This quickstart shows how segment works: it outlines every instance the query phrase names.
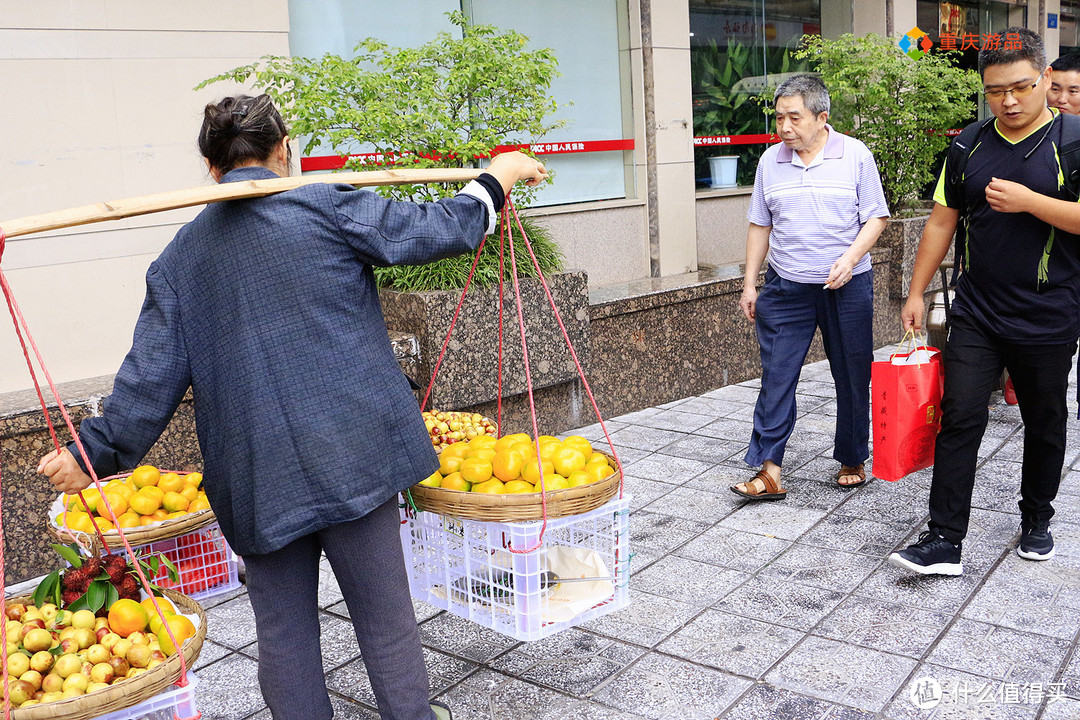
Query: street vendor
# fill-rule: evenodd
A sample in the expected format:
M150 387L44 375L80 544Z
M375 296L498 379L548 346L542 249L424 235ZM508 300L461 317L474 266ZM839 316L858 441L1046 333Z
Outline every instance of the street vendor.
M449 718L447 707L429 703L429 684L410 596L399 535L398 494L439 467L417 403L393 353L378 299L372 266L423 263L477 249L516 181L535 186L547 176L543 165L519 152L496 155L487 170L453 197L433 203L396 202L346 185L316 184L265 197L211 204L181 230L148 269L146 298L135 329L133 344L119 370L102 415L82 421L78 436L99 478L136 466L160 436L190 386L205 474L204 486L225 538L245 562L247 589L256 620L261 690L275 720L328 720L334 715L324 682L317 600L320 556L325 552L345 600L383 720L425 720ZM269 97L239 95L206 106L198 143L211 177L220 184L289 176L291 157L286 125ZM41 458L39 468L59 490L72 494L92 483L75 444Z

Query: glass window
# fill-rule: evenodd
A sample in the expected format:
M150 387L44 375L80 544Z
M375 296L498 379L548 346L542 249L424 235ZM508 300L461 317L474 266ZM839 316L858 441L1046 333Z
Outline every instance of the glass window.
M1080 31L1078 27L1080 23L1080 2L1065 0L1061 0L1059 16L1059 54L1080 52Z
M444 13L462 10L471 22L515 30L529 37L531 48L553 48L560 74L549 90L561 107L554 119L566 121L565 126L533 141L556 145L560 152L539 156L557 176L557 182L540 190L533 205L547 205L633 196L633 174L626 171L631 155L623 149L592 152L593 141L619 141L634 136L625 107L630 108L629 83L623 68L628 46L625 13L620 16L620 0L607 0L582 3L577 0L548 0L510 3L494 0L289 0L291 54L315 58L329 52L349 57L360 38L376 37L395 47L412 47L428 41L441 31L458 32L448 21Z
M695 165L698 188L752 184L758 158L769 144L763 137L773 132L773 123L751 96L768 87L775 87L784 74L805 69L790 58L804 34L820 34L820 0L784 0L766 3L748 0L690 0L690 42L695 144ZM738 157L735 177L722 168L726 162L709 158Z

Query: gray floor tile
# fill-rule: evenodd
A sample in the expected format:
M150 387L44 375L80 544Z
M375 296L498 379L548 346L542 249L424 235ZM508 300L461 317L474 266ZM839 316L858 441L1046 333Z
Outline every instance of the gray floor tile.
M720 400L748 405L752 408L756 402L759 392L759 388L740 384L738 385L729 385L704 393L701 397L711 399Z
M1012 683L1050 682L1064 659L1070 644L1066 641L961 618L944 634L927 658L927 662Z
M723 716L723 720L872 720L876 717L873 713L812 698L766 684L759 684L754 687Z
M651 407L640 410L624 414L607 420L620 423L626 426L631 425L642 419L647 418L662 412L661 408Z
M1074 720L1080 717L1080 700L1066 697L1060 699L1048 704L1040 720Z
M640 426L683 433L692 433L710 422L709 418L700 414L684 412L681 404L675 408L659 412L636 420L635 424Z
M659 645L656 650L687 660L738 675L759 679L789 650L803 638L803 632L790 628L715 610L707 610Z
M1055 567L1056 558L1044 563L1026 561L1010 553L988 578L963 611L963 617L1019 630L1071 640L1080 628L1080 570L1064 567L1060 560Z
M674 487L648 505L645 510L649 512L659 513L692 520L698 520L711 524L732 512L736 506L734 494L726 491L722 494L718 491L712 492L691 487Z
M671 491L674 486L665 482L637 477L624 474L623 483L624 493L631 495L630 508L632 512L642 508Z
M1039 703L1029 700L1023 686L931 664L925 664L918 667L904 687L882 715L889 720L972 720L984 718L988 720L1034 720L1039 709ZM1006 694L1017 693L1016 702Z
M881 562L875 558L796 543L761 571L761 575L834 591L852 592Z
M824 700L853 706L859 709L876 712L884 707L903 684L916 664L915 660L845 643L811 636L806 638L770 671L764 679L776 686Z
M757 572L772 561L791 545L791 541L732 529L719 526L712 528L674 552L679 556L703 562L722 566L752 574Z
M849 515L889 524L898 524L914 527L918 526L929 513L929 489L921 485L900 480L896 482L876 481L859 488L843 505L843 514Z
M706 396L701 396L689 399L678 406L679 412L697 414L708 418L715 419L735 414L741 415L747 412L747 403L710 398ZM752 415L752 404L748 413Z
M256 636L254 615L248 598L246 594L217 606L207 611L207 638L230 649L239 649L257 640Z
M824 517L825 511L805 509L788 505L786 499L778 502L762 501L748 501L733 513L719 521L719 525L726 528L756 533L788 540L795 540L808 531Z
M710 469L712 464L692 459L672 457L668 455L651 454L625 466L623 471L626 475L660 481L676 485L680 485Z
M599 423L600 422L565 432L559 435L560 439L573 435L581 436L590 441L599 440L604 440L605 436L605 427L608 434L614 433L623 428L626 427L627 423L605 419L603 426Z
M1080 652L1074 647L1072 654L1069 659L1058 680L1060 685L1055 695L1066 694L1074 698L1080 699Z
M873 571L854 592L858 596L899 603L932 611L953 614L957 614L982 579L974 574L954 576L919 575L885 563Z
M442 614L420 625L421 642L427 647L443 652L460 656L478 662L486 662L505 652L518 644L516 640L470 621L448 613Z
M196 662L192 667L193 670L197 671L231 654L234 650L205 639L200 650L199 656Z
M584 697L645 653L645 649L572 628L542 640L522 644L487 664L498 671L578 697Z
M730 458L741 458L746 452L746 442L719 439L696 435L688 435L659 449L660 454L693 459L713 464L718 464Z
M753 424L752 420L735 417L723 417L696 428L693 432L698 435L744 443L749 443L753 430Z
M815 634L917 659L923 655L951 621L953 616L910 607L896 603L851 596L846 599L831 612L815 630Z
M800 542L811 545L881 558L887 557L911 532L908 526L892 523L882 523L871 520L839 514L831 514L801 538Z
M630 425L610 435L612 442L616 448L624 447L654 452L685 437L687 433L638 425Z
M705 606L715 603L750 577L744 573L674 556L668 556L662 558L631 578L631 588L695 605Z
M259 688L257 674L257 662L240 654L232 654L209 667L200 674L197 674L199 683L195 692L197 708L204 719L225 720L240 720L264 708L265 704Z
M744 692L751 686L752 681L651 652L611 681L593 696L596 701L627 712L635 712L653 720L713 720L719 716Z
M703 606L692 604L642 591L635 591L632 596L632 601L627 607L585 623L581 627L586 630L599 633L617 639L646 647L653 647L665 638L683 626L703 610Z
M650 551L666 554L706 531L713 524L705 519L684 519L662 513L650 512L647 508L631 513L629 520L631 552Z
M735 614L763 620L808 632L845 597L843 593L817 589L808 592L808 587L768 577L755 576L714 603L713 607Z
M328 673L326 679L328 689L338 693L346 698L361 702L371 707L376 707L375 699L363 660L357 659ZM425 664L428 670L430 687L433 695L440 693L466 677L477 669L477 664L424 648Z

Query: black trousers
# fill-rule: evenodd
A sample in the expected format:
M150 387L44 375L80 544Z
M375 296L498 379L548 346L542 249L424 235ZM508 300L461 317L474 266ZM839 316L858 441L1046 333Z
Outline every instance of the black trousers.
M274 720L330 720L333 713L325 684L317 604L320 555L324 550L345 599L382 720L435 720L428 702L429 683L407 579L399 533L397 495L359 520L334 525L301 538L270 554L244 556L249 598L255 614L259 656L258 675L262 692Z
M1064 462L1068 414L1066 397L1071 361L1077 342L1042 345L1004 341L991 335L971 319L954 316L943 353L945 380L942 404L943 424L935 445L935 461L930 498L930 529L953 543L959 543L967 534L978 452L989 418L988 403L1003 368L1007 368L1012 379L1024 425L1024 449L1019 509L1024 519L1047 521L1054 515L1052 503L1057 494Z

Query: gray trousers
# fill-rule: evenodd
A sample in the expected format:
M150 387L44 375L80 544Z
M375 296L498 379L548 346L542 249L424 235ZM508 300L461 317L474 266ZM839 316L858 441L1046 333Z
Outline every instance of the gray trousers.
M319 562L324 551L346 602L382 720L435 720L429 704L429 683L408 585L399 535L397 496L356 521L334 525L303 537L272 553L245 556L248 595L255 614L259 654L258 675L262 694L275 720L331 720L333 713L326 687L321 653L318 608Z

